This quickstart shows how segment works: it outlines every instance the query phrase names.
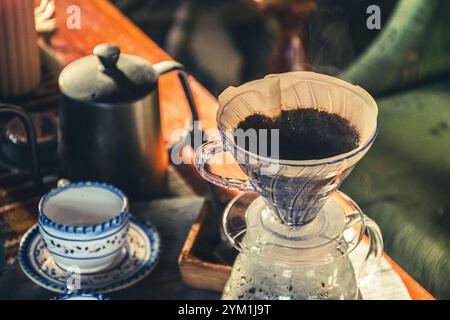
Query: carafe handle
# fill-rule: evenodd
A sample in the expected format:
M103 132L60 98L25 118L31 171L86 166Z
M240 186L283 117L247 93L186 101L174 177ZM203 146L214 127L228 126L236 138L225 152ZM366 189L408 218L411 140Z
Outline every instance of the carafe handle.
M223 212L222 219L222 228L223 232L231 245L239 252L243 252L242 243L247 231L247 223L245 213L246 207L241 210L230 210L230 208L234 206L236 202L241 200L244 197L252 193L246 193L231 200Z
M384 249L382 236L381 231L378 225L371 219L364 215L364 217L366 228L366 234L369 240L369 249L362 266L358 271L357 269L357 274L360 279L364 277L372 274L377 271L381 260Z
M368 240L369 244L367 253L360 267L355 270L357 277L360 281L376 272L382 257L383 251L383 242L381 230L375 222L364 214L360 208L354 203L353 204L357 210L347 216L347 225L346 230L353 228L358 224L360 225L360 231L350 240L346 240L348 247L347 252L350 253L363 241Z

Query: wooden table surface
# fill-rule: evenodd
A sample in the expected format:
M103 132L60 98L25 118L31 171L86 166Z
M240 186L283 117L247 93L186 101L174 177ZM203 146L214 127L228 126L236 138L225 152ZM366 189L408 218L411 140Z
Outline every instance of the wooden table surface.
M152 64L167 60L173 60L165 52L107 0L56 0L56 21L57 29L53 34L41 37L40 44L45 50L49 50L61 65L65 65L80 57L91 53L96 45L105 42L112 42L118 45L123 52L137 55L146 59ZM159 83L162 124L165 138L170 142L172 132L176 129L182 128L190 114L186 100L176 74L168 74L160 78ZM203 125L203 129L216 129L216 113L219 102L202 85L192 78L191 84L196 100ZM408 289L413 300L433 300L433 296L429 293L406 272L385 254L387 258L402 279ZM68 29L66 22L70 15L66 10L72 5L77 5L81 10L81 22L80 29ZM194 167L191 163L180 168L184 175L189 175L190 181L194 181L195 187L200 194L205 186L198 177ZM228 174L235 176L241 174L237 168L225 168ZM188 157L193 155L188 153Z

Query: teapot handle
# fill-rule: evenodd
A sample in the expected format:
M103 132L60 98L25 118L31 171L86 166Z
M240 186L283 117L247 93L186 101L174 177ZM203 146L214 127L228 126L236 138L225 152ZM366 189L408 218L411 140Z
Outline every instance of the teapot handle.
M37 145L35 128L33 122L29 116L23 108L15 105L0 103L0 113L4 113L12 115L18 117L23 124L26 131L28 143L30 150L31 159L32 163L32 171L34 183L37 190L40 194L43 190L44 185L43 183L39 161L37 150Z
M199 120L199 115L198 111L193 94L190 87L189 80L188 76L183 65L175 61L163 61L152 66L156 72L158 76L174 71L178 71L178 76L182 85L185 95L187 99L192 116L194 122Z
M198 132L202 130L195 124L200 120L197 106L189 83L189 79L187 74L183 65L175 61L164 61L153 65L153 67L158 76L174 71L178 71L178 76L183 88L192 116L193 123L192 128L193 132ZM222 213L222 207L216 190L208 183L208 188L214 208L217 213ZM186 141L183 141L182 144L186 143Z

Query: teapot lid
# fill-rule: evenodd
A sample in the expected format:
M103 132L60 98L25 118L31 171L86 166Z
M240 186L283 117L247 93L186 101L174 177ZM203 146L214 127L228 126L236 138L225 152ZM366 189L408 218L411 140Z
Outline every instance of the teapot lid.
M64 68L59 77L59 86L61 91L64 95L76 100L91 103L121 103L138 100L149 94L152 89L157 85L157 76L152 66L145 60L136 56L120 53L120 48L113 44L104 43L97 46L93 49L93 54L79 59L73 62Z

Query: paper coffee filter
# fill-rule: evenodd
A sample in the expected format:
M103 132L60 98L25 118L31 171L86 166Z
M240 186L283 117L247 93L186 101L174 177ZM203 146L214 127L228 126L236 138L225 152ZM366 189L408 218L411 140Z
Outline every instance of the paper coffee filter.
M237 128L238 124L248 116L257 113L266 115L272 117L277 117L281 111L280 107L282 103L281 98L279 80L278 78L270 79L266 78L247 83L239 87L228 87L219 97L219 108L217 116L219 127L223 124L225 129L233 129Z
M273 75L269 75L262 79L250 82L238 87L231 87L225 90L219 97L219 107L217 118L219 128L225 132L234 130L247 116L257 113L272 117L276 117L284 110L302 108L311 108L336 114L348 120L358 131L360 135L359 148L363 147L373 136L376 130L378 110L375 100L364 89L334 77L312 72L299 71Z

